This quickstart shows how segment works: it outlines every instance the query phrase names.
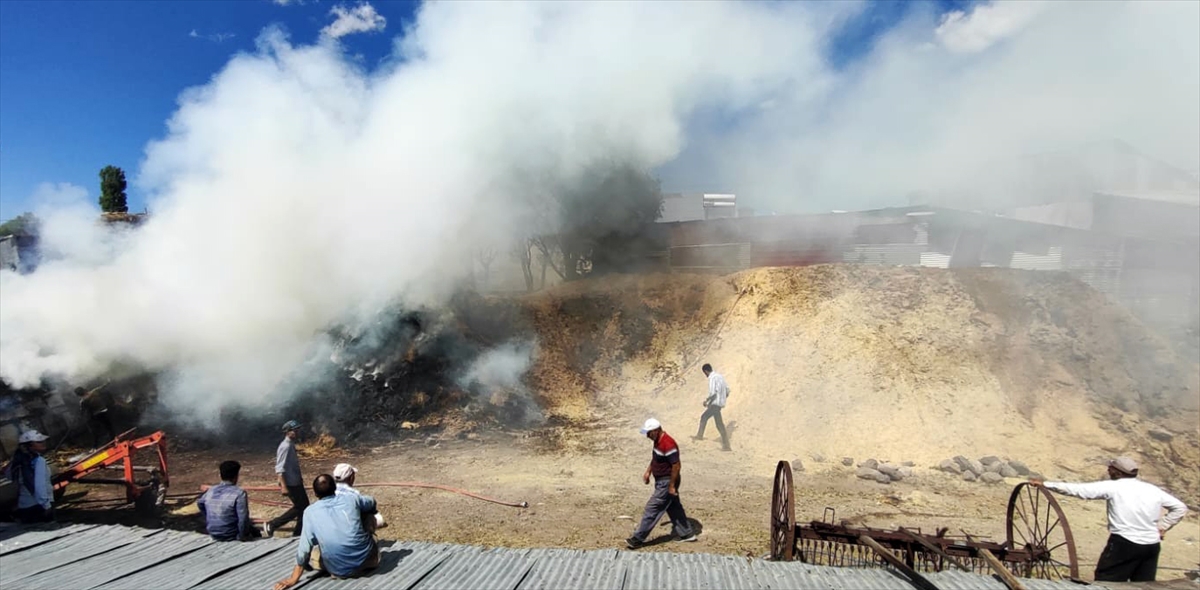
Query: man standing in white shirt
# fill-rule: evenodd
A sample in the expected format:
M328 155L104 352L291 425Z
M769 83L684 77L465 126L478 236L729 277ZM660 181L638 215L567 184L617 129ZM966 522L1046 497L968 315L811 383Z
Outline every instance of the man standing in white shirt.
M1161 544L1166 532L1181 520L1187 512L1186 504L1156 486L1137 478L1139 468L1135 461L1127 457L1121 457L1108 462L1109 480L1086 483L1043 482L1032 478L1031 483L1059 493L1083 499L1106 499L1109 539L1097 563L1094 577L1096 581L1155 581ZM1169 512L1162 516L1163 508Z
M715 372L710 364L704 364L702 370L708 379L708 394L703 404L706 409L701 416L697 434L692 439L697 440L703 440L707 422L711 418L715 420L716 427L721 437L723 451L731 451L728 437L722 417L721 412L726 404L730 390L723 376Z

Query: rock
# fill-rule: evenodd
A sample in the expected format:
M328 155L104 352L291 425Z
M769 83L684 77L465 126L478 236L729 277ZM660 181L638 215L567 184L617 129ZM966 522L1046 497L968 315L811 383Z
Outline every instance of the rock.
M1167 431L1160 429L1153 429L1148 431L1148 435L1153 439L1163 442L1169 442L1173 439L1174 435Z
M883 484L890 484L892 480L888 475L882 473L878 473L876 477L876 482Z
M906 461L901 464L904 467L915 467L915 463L912 461Z
M1045 480L1045 477L1041 474L1037 472L1032 472L1032 471L1025 476L1029 479Z
M963 472L962 477L963 480L969 482L974 482L977 478L975 474L968 470Z
M984 464L984 473L999 473L1004 464L1000 462L996 462L989 464Z
M1005 478L1013 478L1019 476L1018 472L1008 464L1004 464L998 474Z
M794 472L804 472L805 468L800 458L796 458L791 462L791 466Z
M874 470L878 467L878 461L874 459L868 459L862 463L857 466L860 468L864 468Z
M881 478L891 481L889 477L872 468L860 467L856 470L855 474L858 478L878 481Z
M983 474L980 478L984 483L993 484L1002 483L1004 479L1000 474L992 472L988 472Z
M898 473L900 466L890 463L884 463L877 466L876 468L878 471L887 475L890 477L897 473Z
M824 463L826 459L824 456L818 453L814 453L809 457L816 463Z
M986 466L1002 461L998 457L994 456L986 456L981 458L979 462Z
M891 481L895 482L902 481L905 477L901 471L898 470L893 473L887 474Z
M1009 461L1008 464L1019 476L1026 476L1030 474L1030 469L1022 462L1013 460L1015 461Z
M955 475L960 475L962 471L961 467L955 462L952 460L944 460L939 463L938 468L941 471L951 473Z
M952 460L959 466L961 471L969 471L970 469L971 461L964 456L960 455L959 456L955 456Z
M842 460L842 465L845 466L849 467L854 465L854 460L850 457L844 457Z
M902 466L898 471L898 475L902 478L907 478L912 477L913 471L911 467L906 466Z
M969 470L977 476L979 476L986 472L981 462L973 460L969 461Z

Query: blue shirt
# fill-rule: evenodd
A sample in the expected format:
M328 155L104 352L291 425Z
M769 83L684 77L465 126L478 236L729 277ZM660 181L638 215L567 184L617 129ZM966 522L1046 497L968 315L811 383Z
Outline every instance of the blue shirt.
M320 499L304 511L302 527L303 531L297 549L297 564L303 566L308 564L313 546L319 546L324 567L331 574L338 576L349 576L355 573L370 557L374 541L364 528L362 522L363 513L375 513L377 504L371 496L351 494L341 494Z
M220 541L246 539L249 535L251 523L246 492L233 483L222 481L221 483L208 489L196 503L206 522L206 530L213 539Z
M303 487L303 479L301 474L300 465L292 439L285 437L277 449L275 472L283 475L284 482L285 486L296 487Z

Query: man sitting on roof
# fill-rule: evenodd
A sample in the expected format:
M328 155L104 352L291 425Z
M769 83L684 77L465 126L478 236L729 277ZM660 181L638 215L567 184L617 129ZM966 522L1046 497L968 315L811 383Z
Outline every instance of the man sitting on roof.
M207 533L216 541L247 540L261 536L257 528L253 527L249 513L247 492L237 486L241 465L236 461L223 461L219 467L221 483L208 489L196 503L205 520Z
M335 466L332 474L336 484L336 494L341 495L345 494L362 495L353 487L356 479L357 469L349 464L344 463L340 463ZM373 514L365 515L362 522L364 526L369 532L373 533L377 530L387 526L382 515L378 512L374 512Z
M372 497L359 494L336 494L336 483L330 474L321 474L313 481L313 490L318 500L304 510L301 536L297 549L297 562L290 577L274 585L275 590L283 590L297 584L305 569L319 569L327 572L336 578L354 577L373 570L378 567L380 559L379 549L373 537L363 525L364 514L373 514L376 510L376 502ZM313 555L314 549L318 549L317 554Z

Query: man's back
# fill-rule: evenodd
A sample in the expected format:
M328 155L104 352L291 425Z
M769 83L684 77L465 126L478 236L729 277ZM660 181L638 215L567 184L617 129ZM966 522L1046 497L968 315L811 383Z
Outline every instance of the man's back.
M1186 510L1186 505L1158 487L1148 482L1131 477L1118 479L1079 484L1049 482L1045 484L1048 488L1086 499L1106 499L1109 531L1135 543L1147 545L1157 543L1160 539L1159 530L1173 525ZM1160 523L1163 508L1171 510L1173 514Z
M341 576L350 575L366 562L371 553L373 540L364 527L362 521L362 512L373 513L377 505L372 497L355 494L341 494L320 499L305 510L303 517L303 532L302 553L306 543L313 543L319 546L323 563L330 573Z
M215 540L234 540L242 537L245 532L242 527L248 528L250 524L246 492L236 485L227 482L223 482L206 490L199 503L204 511L207 531Z

